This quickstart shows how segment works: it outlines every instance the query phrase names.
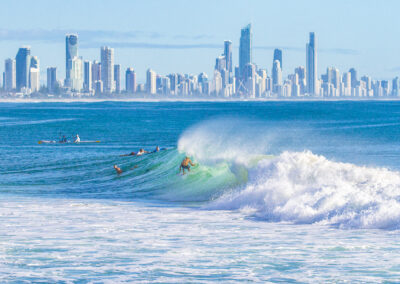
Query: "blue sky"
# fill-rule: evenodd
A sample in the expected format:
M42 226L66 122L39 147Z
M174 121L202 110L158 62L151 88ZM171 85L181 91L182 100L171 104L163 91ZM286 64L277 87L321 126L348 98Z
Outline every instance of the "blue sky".
M175 72L197 74L204 71L211 76L215 59L223 50L223 41L228 38L234 42L234 64L238 62L238 45L241 27L250 22L253 27L253 60L259 67L266 68L270 74L272 64L273 48L278 47L283 49L283 67L284 75L292 73L294 68L305 64L305 46L310 31L315 31L317 38L318 52L318 74L324 73L328 66L335 66L342 72L354 66L360 75L367 74L379 79L389 79L400 75L400 31L398 21L400 10L400 1L392 0L345 0L325 1L307 0L303 1L293 0L272 1L266 0L204 0L200 1L168 0L149 0L145 1L127 0L53 0L19 1L4 1L0 14L0 71L4 70L4 59L15 56L19 47L23 45L31 45L32 54L39 56L44 80L45 68L49 66L58 66L58 78L65 78L65 56L64 37L67 32L79 33L79 54L88 60L99 60L100 45L108 45L115 48L115 62L121 64L124 71L128 67L133 67L137 71L139 80L144 81L146 69L150 67L160 74Z

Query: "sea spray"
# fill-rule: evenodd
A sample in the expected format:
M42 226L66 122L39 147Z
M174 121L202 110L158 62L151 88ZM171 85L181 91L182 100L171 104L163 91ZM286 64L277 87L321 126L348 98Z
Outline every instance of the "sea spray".
M243 209L251 213L251 215L267 221L279 222L306 223L317 223L333 225L343 228L367 228L400 229L400 173L381 168L372 168L362 167L347 163L334 162L313 153L307 152L285 152L271 160L262 160L253 168L249 169L249 181L245 186L223 196L206 207L210 209L239 210Z

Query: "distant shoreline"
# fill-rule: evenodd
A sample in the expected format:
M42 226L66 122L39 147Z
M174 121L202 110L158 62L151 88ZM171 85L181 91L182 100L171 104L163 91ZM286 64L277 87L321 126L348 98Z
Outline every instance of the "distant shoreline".
M230 102L328 102L351 101L357 102L358 101L375 101L400 101L400 97L398 98L298 98L294 99L276 98L259 98L255 99L223 98L216 98L212 99L208 98L103 98L91 99L87 98L73 99L64 99L60 98L54 99L18 99L0 98L0 103L50 103L88 103L111 102L138 102L149 103L172 102L217 102L215 103L221 102L225 103Z

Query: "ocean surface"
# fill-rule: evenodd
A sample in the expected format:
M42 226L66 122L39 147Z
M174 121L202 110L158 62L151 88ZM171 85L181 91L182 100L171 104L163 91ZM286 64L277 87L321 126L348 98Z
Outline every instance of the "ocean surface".
M209 283L238 281L294 283L325 282L400 282L400 101L340 102L161 102L157 103L121 102L75 103L0 103L0 283L47 282L71 283L152 282L172 283L183 282ZM66 144L38 144L38 140L58 140L65 134L70 141L77 133L83 141L102 141L98 143ZM180 162L188 154L196 164L187 175L178 174ZM151 152L157 145L166 150L141 156L120 156L143 148ZM112 166L117 164L124 172L119 176Z

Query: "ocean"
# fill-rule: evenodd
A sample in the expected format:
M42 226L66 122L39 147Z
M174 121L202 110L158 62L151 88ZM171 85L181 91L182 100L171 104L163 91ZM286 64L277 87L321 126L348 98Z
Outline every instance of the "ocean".
M400 282L400 101L366 101L286 102L190 102L0 103L0 283L43 282L73 283L156 282L166 283L189 282L203 283L226 282L269 282L298 283L321 282ZM102 141L98 143L38 144L40 140L58 140L64 135L71 141L77 133L83 141ZM179 175L179 164L185 156L190 156L195 164L187 175ZM153 151L157 145L165 150L140 156L120 156L141 149ZM117 165L124 171L119 176L112 166Z

